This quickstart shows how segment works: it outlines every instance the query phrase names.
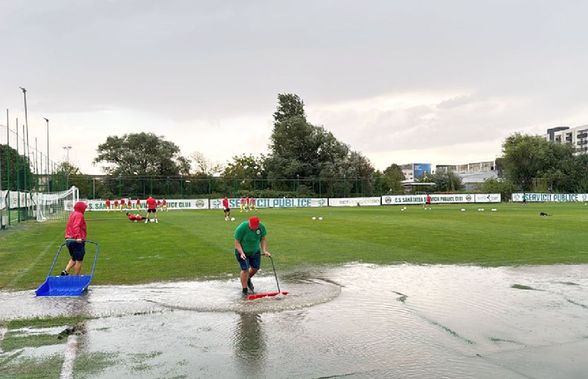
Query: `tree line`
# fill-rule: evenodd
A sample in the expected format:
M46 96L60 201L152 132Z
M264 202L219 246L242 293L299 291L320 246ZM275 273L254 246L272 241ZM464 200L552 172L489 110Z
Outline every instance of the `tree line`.
M169 191L170 178L189 177L202 186L207 193L226 192L228 188L238 188L250 192L270 188L275 194L295 191L300 195L325 194L400 194L404 192L401 182L405 179L400 166L394 162L383 171L376 170L365 156L339 140L325 128L308 122L303 101L297 94L279 94L277 108L273 115L274 122L267 155L244 154L235 156L225 165L210 161L201 153L195 152L189 157L183 156L176 144L152 133L136 133L109 137L99 146L93 163L100 165L109 178L109 193L114 193L117 186L134 187L129 191L144 192L152 190L153 180L149 183L147 178L167 178L166 186ZM588 192L588 155L574 155L573 145L552 143L542 137L515 133L505 140L502 147L502 157L495 160L500 174L499 179L489 179L480 186L481 192L501 192L507 199L513 191ZM0 151L3 173L3 188L15 189L23 183L34 181L29 162L10 147L4 144ZM423 181L435 183L433 191L444 192L458 192L464 187L457 173L437 171L419 179ZM88 181L77 167L63 161L58 167L52 182L55 188L71 184L87 187ZM176 191L183 191L182 184L172 180L172 185L178 187ZM265 184L256 189L256 182ZM96 192L95 180L91 191ZM107 186L101 181L98 186Z

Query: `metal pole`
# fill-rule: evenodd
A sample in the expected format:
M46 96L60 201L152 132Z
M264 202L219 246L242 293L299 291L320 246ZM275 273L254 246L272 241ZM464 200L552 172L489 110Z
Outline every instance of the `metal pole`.
M10 141L9 124L9 111L7 108L6 112L7 122L7 141L6 158L6 162L7 168L6 166L7 176L6 180L7 182L7 198L6 196L7 202L8 220L8 224L9 226L11 222L10 203L10 191L11 187L10 182L10 158L9 160L10 155L9 154L10 146L9 139Z
M18 117L16 120L16 149L17 153L16 166L16 176L17 204L17 222L20 223L20 179L19 170L20 172L19 163L20 159L19 150L19 145L18 124Z
M28 159L30 156L29 138L28 127L28 116L27 99L26 94L27 90L25 88L21 87L19 88L23 91L24 103L25 117L26 135L25 148L23 149L23 153L26 152L26 155ZM25 138L25 134L23 131L23 139Z
M49 175L49 154L49 119L45 118L44 119L46 120L47 144L47 155L46 153L47 159L47 170L46 174Z

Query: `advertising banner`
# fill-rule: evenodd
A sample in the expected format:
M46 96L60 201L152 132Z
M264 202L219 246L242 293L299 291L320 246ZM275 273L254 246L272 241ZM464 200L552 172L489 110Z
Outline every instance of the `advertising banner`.
M588 194L562 194L540 193L512 193L512 202L522 202L524 201L529 202L584 202L588 201Z
M471 194L431 194L431 204L454 203L464 203L487 202L485 203L494 202L500 202L501 198L500 194L477 194L479 195ZM382 205L391 205L424 204L426 200L426 195L387 195L382 197Z
M381 197L359 197L357 198L332 198L328 199L328 205L334 207L343 207L364 206L381 206Z

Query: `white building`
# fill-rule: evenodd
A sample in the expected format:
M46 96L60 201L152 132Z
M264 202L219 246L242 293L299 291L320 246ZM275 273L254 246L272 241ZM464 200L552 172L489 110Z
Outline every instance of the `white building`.
M572 128L565 126L556 127L548 129L545 138L549 141L561 144L566 143L572 144L577 154L588 154L588 125L584 125Z

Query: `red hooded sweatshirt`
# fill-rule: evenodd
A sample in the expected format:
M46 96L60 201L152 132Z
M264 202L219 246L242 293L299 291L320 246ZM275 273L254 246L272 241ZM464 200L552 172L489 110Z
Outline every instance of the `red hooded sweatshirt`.
M74 212L72 212L67 223L65 233L65 239L79 239L86 240L87 234L87 230L86 223L84 217L84 213L87 207L86 203L79 201L74 206Z

